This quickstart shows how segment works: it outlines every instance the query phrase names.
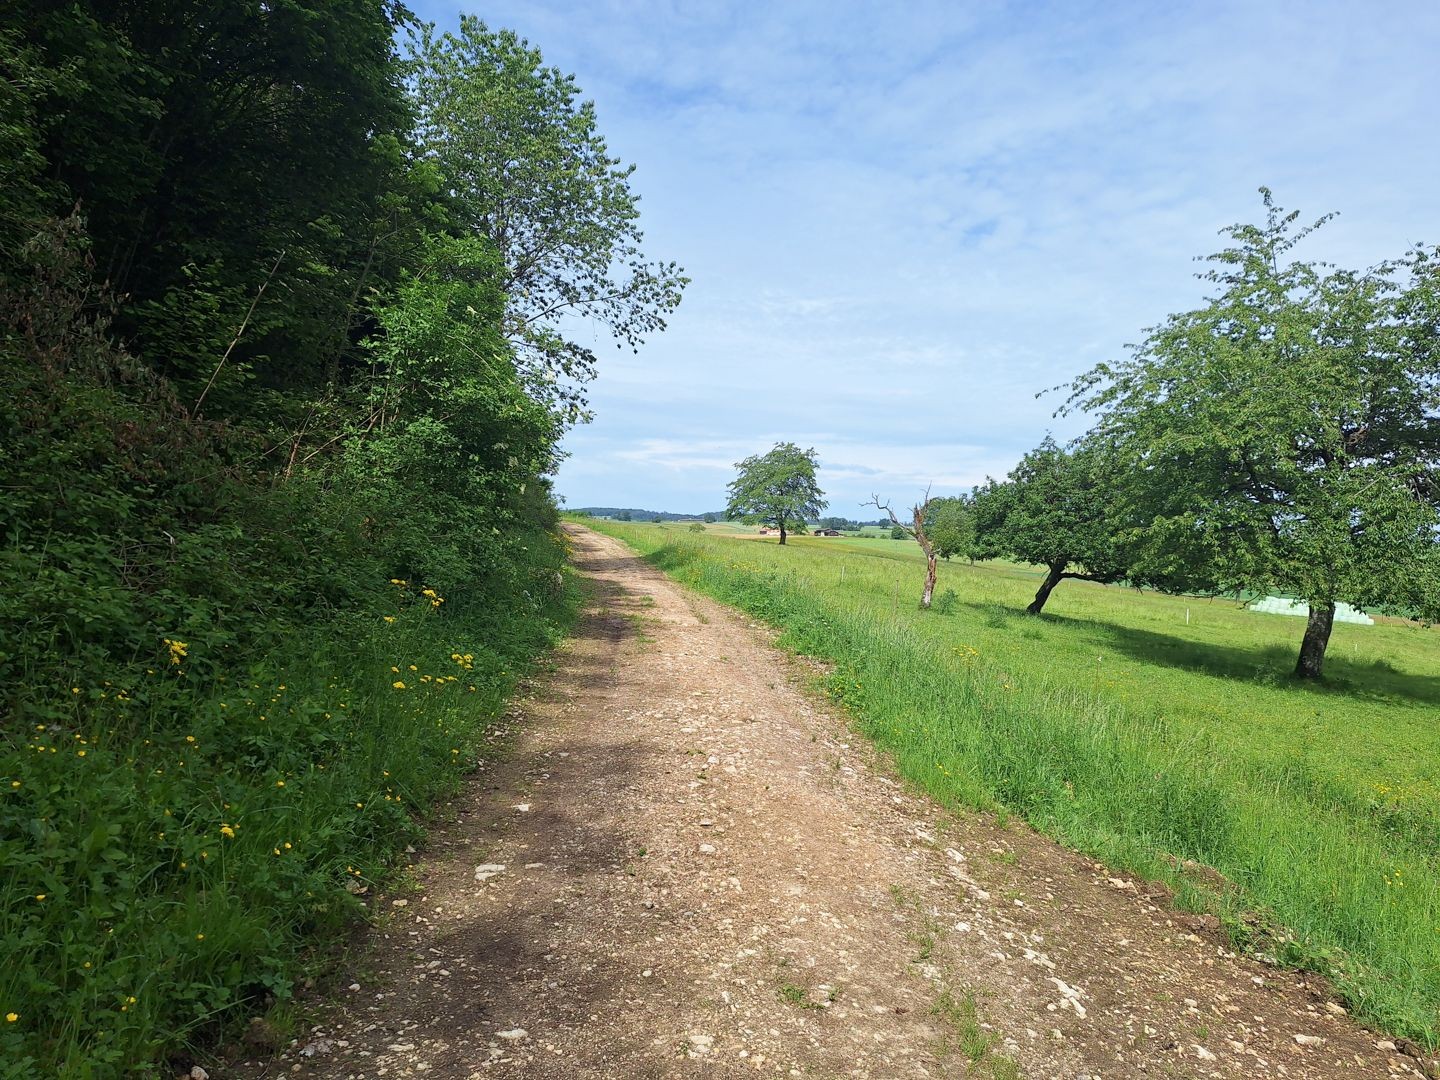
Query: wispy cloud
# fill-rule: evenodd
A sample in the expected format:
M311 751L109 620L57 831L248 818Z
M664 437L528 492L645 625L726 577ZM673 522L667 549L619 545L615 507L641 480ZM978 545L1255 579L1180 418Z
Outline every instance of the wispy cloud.
M1191 258L1215 249L1219 227L1258 216L1260 183L1309 216L1338 208L1344 215L1315 238L1312 255L1364 265L1440 235L1434 192L1440 145L1427 136L1440 92L1440 7L1422 0L1367 6L1338 0L1199 4L950 3L681 3L677 0L496 0L482 14L527 36L593 96L613 152L634 163L649 248L685 264L695 282L669 330L635 355L603 352L592 426L572 434L557 486L572 502L696 509L720 505L732 462L781 438L818 447L834 505L863 501L875 485L922 490L927 482L960 487L1006 469L1047 432L1077 434L1079 421L1051 416L1059 399L1034 395L1119 352L1147 326L1202 299ZM453 23L455 8L420 2L421 16Z

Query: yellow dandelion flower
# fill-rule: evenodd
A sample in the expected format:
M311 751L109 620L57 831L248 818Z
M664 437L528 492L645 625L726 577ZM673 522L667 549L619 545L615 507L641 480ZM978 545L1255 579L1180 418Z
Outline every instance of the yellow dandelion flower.
M230 838L235 838L235 831L231 826L223 824L220 830L221 835Z
M397 690L402 690L406 689L406 685L403 681L397 680L392 683L392 687Z
M277 788L281 788L285 787L285 780L277 780L275 785Z
M13 1011L7 1013L5 1017L6 1021L10 1023L14 1023L18 1021L19 1015Z

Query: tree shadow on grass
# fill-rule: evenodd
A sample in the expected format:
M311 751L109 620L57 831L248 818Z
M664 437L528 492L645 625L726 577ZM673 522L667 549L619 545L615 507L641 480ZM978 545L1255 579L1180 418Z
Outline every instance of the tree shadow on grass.
M1166 634L1048 612L1036 617L1017 612L1014 619L1004 620L1007 627L1020 626L1033 617L1050 624L1072 627L1076 632L1089 635L1098 643L1141 662L1258 684L1302 690L1320 695L1340 695L1384 702L1402 698L1440 705L1440 676L1422 675L1398 671L1383 661L1359 664L1333 653L1326 660L1326 677L1319 682L1297 679L1293 673L1300 643L1298 633L1292 646L1279 644L1248 648L1197 642Z

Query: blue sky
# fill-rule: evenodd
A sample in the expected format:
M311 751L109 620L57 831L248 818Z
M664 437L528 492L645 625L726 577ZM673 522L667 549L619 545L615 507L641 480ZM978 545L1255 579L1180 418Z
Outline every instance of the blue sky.
M1336 209L1342 215L1309 242L1307 256L1366 266L1418 242L1440 243L1440 141L1434 136L1440 84L1440 3L1407 3L705 3L501 1L477 8L415 2L416 13L447 28L464 9L525 36L593 98L612 153L635 165L648 255L681 263L694 280L669 329L635 354L601 348L601 374L590 390L596 420L569 435L556 489L571 504L696 511L720 508L736 461L782 440L817 448L832 513L855 517L872 491L906 505L927 487L948 494L1006 471L1047 433L1078 435L1084 421L1051 417L1059 398L1034 395L1112 357L1167 314L1201 302L1193 257L1216 250L1221 226L1260 217L1259 184L1308 218Z

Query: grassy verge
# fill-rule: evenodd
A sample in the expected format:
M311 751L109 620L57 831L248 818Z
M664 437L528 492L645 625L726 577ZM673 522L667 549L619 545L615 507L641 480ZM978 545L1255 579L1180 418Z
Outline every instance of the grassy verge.
M918 571L900 550L870 557L856 545L814 540L787 547L606 522L596 523L678 579L785 629L782 645L835 662L827 687L907 776L944 804L1011 810L1072 847L1177 889L1180 903L1221 914L1241 944L1286 963L1327 973L1356 1016L1432 1047L1440 1045L1440 805L1433 768L1440 757L1440 659L1435 632L1406 626L1336 627L1328 687L1301 686L1286 678L1300 624L1227 605L1067 583L1040 619L1021 615L1035 581L1022 567L946 567L938 610L917 611ZM1185 859L1219 870L1226 882L1185 870Z
M135 669L133 680L61 688L49 720L9 733L0 750L0 1077L95 1077L147 1072L163 1057L182 1061L186 1046L212 1041L227 1022L242 1022L284 1002L316 951L363 914L354 892L384 876L434 803L454 793L478 759L519 673L563 632L577 605L568 587L542 601L501 603L471 614L443 611L408 583L395 583L392 611L329 623L244 667L213 661L200 641L172 643L168 662Z

